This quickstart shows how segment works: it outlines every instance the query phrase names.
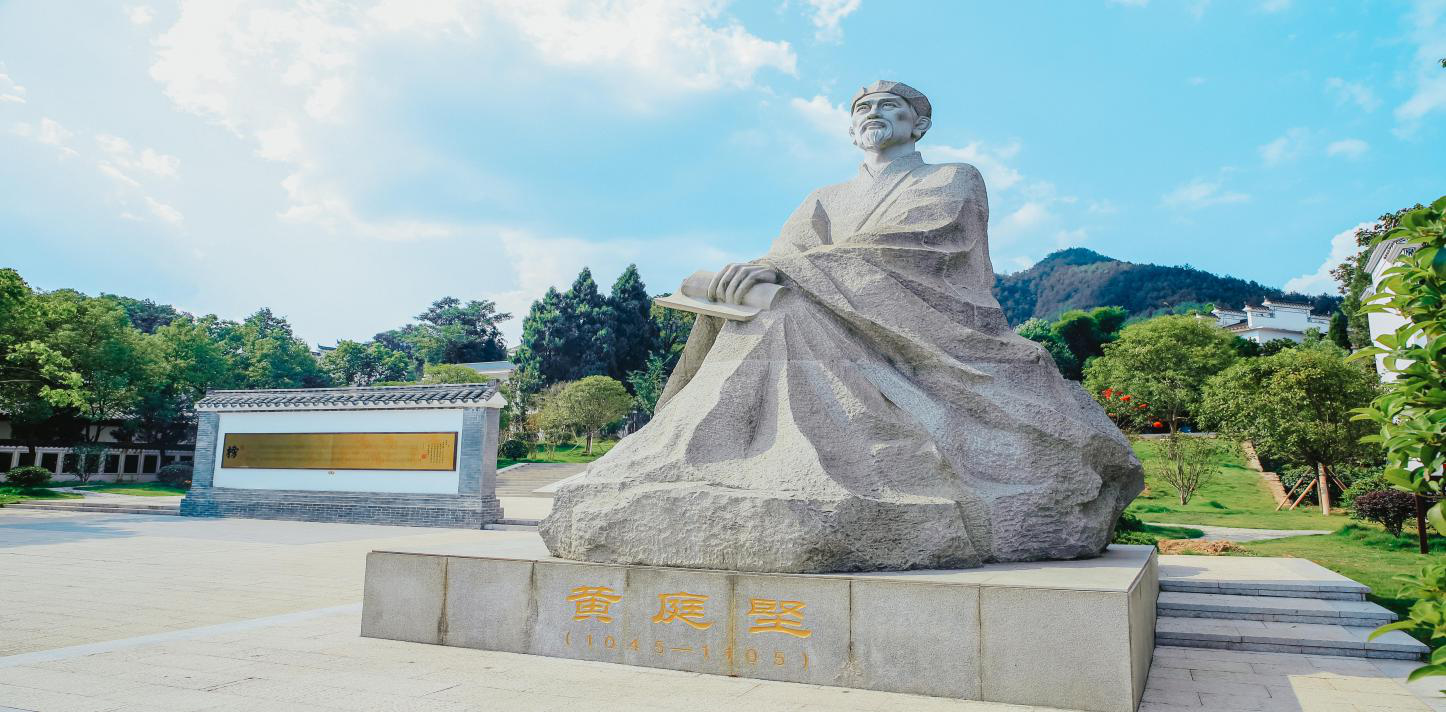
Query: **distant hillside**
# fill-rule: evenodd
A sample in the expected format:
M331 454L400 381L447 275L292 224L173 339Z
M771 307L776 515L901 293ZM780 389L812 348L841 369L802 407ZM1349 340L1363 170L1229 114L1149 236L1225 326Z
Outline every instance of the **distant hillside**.
M1331 314L1339 308L1341 297L1333 295L1302 295L1227 276L1220 276L1190 267L1175 267L1131 263L1113 259L1084 248L1072 248L1054 252L1029 269L1013 274L996 276L995 293L1010 323L1016 325L1032 317L1051 319L1070 309L1113 305L1125 307L1132 317L1150 316L1184 307L1207 304L1238 309L1247 303L1258 304L1265 299L1310 303L1317 314Z

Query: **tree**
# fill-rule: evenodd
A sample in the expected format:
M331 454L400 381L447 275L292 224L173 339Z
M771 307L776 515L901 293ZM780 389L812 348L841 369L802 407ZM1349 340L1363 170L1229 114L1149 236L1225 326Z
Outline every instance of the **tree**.
M1328 333L1328 337L1331 342L1342 349L1350 350L1352 346L1348 332L1348 321L1345 315L1342 311L1337 311L1332 315L1329 326Z
M1154 475L1176 489L1180 504L1185 506L1196 492L1211 480L1217 472L1217 462L1228 448L1214 437L1190 436L1172 432L1155 442L1159 444L1163 458L1147 462L1147 468Z
M114 300L122 306L132 326L145 334L150 334L162 327L185 315L170 305L157 303L149 299L137 299L117 295L101 294L102 298Z
M394 350L377 341L363 343L341 340L333 350L323 354L320 364L335 385L364 386L381 381L408 381L413 376L413 363L406 353Z
M467 366L456 364L429 364L425 369L421 384L457 384L483 383L494 380Z
M610 309L611 325L610 334L614 343L610 349L612 357L608 375L618 380L631 382L631 373L645 368L650 357L656 348L658 339L658 327L652 318L652 303L635 265L630 264L614 283L608 301Z
M472 300L464 304L455 297L445 297L436 301L416 319L423 322L407 336L425 363L465 363L504 360L507 356L507 348L498 324L512 318L511 314L497 312L495 303L489 300Z
M520 366L535 375L535 388L544 388L550 385L608 373L613 364L617 343L614 337L616 327L611 305L599 292L589 269L584 268L569 289L562 294L550 288L541 300L534 302L523 324L522 342L517 355Z
M1306 465L1318 473L1318 485L1328 487L1328 477L1339 466L1368 459L1371 451L1359 441L1370 432L1370 425L1352 419L1353 411L1370 403L1378 390L1374 374L1345 361L1345 352L1328 343L1322 342L1286 350L1271 356L1242 360L1209 380L1200 406L1202 421L1233 436L1251 441L1260 452L1284 461ZM1329 514L1329 489L1318 492L1324 514Z
M63 356L72 371L80 376L79 384L61 389L51 389L52 401L74 408L87 425L81 435L83 442L94 443L100 438L102 423L129 414L139 401L142 386L152 381L155 365L143 357L142 336L130 323L123 308L112 298L92 298L72 290L58 290L42 295L47 342L53 350Z
M554 396L546 399L542 411L542 423L545 430L564 428L586 434L586 454L591 455L593 440L604 427L625 417L632 406L633 400L621 383L610 377L595 375L567 384Z
M654 414L658 402L666 385L667 378L665 361L660 354L654 353L649 356L644 368L628 373L628 379L633 391L637 408L645 412L650 416Z
M1102 346L1116 339L1129 314L1121 307L1099 307L1087 312L1078 309L1065 312L1053 324L1040 319L1029 319L1015 329L1020 335L1040 343L1049 351L1062 375L1072 380L1081 380L1084 367L1088 361L1102 354Z
M1229 367L1237 358L1233 343L1234 337L1210 321L1182 315L1159 317L1127 326L1121 331L1117 340L1103 346L1103 355L1093 360L1085 369L1085 387L1096 399L1106 403L1112 396L1105 392L1129 394L1137 405L1147 405L1151 415L1172 433L1177 432L1182 424L1188 421L1200 403L1202 387L1207 379Z
M233 355L235 366L239 374L238 387L256 389L322 387L330 385L330 379L310 351L306 343L294 336L290 324L267 308L261 308L240 324L216 321L211 327Z
M679 359L695 322L696 314L664 307L653 303L650 308L650 315L657 329L656 347L654 353L662 358L664 366L663 380L666 381Z
M1423 509L1426 497L1438 500L1420 516L1441 534L1446 534L1446 518L1440 498L1443 488L1441 473L1446 463L1446 433L1441 424L1446 406L1446 282L1446 195L1428 207L1406 213L1392 230L1380 236L1381 240L1402 239L1416 251L1403 255L1383 273L1380 288L1362 311L1394 313L1405 321L1394 333L1379 336L1377 344L1357 351L1353 358L1370 359L1383 355L1385 370L1392 376L1383 393L1357 415L1377 431L1368 440L1384 447L1387 464L1382 476L1396 488L1416 494ZM1427 546L1423 530L1420 543L1424 554Z
M122 428L122 440L155 444L163 461L168 451L190 436L196 425L195 404L210 389L234 386L235 374L233 364L220 343L211 337L207 320L195 321L185 318L178 318L143 338L142 350L145 360L153 365L132 412Z
M1364 269L1374 246L1387 234L1396 229L1405 213L1424 207L1418 204L1412 207L1381 215L1374 224L1356 231L1355 238L1358 249L1356 253L1330 272L1337 281L1342 298L1340 310L1347 318L1347 332L1352 348L1361 349L1373 346L1367 319L1367 312L1363 308L1362 296L1372 283L1372 276Z
M50 333L43 302L14 269L0 269L0 410L6 413L14 431L12 437L27 441L32 447L44 438L38 437L55 416L65 410L73 392L83 388L82 376L74 370L69 360L44 338Z

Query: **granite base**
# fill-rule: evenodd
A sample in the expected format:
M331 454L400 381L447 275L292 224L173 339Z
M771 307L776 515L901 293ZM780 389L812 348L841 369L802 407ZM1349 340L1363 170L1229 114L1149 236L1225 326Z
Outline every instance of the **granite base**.
M976 569L816 575L772 574L584 563L551 558L538 540L509 541L444 550L371 552L367 558L362 636L774 680L1103 712L1133 712L1142 695L1153 650L1158 577L1154 547L1114 546L1098 559L984 566Z

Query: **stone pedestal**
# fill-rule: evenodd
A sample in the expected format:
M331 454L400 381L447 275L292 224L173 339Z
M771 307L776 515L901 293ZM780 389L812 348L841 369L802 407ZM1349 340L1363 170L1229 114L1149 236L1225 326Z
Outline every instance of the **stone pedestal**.
M540 541L515 539L441 551L374 551L367 558L362 636L776 680L1009 703L1112 712L1134 711L1143 691L1154 644L1157 562L1153 547L1115 546L1099 559L988 566L966 570L807 575L751 573L571 562L548 556Z

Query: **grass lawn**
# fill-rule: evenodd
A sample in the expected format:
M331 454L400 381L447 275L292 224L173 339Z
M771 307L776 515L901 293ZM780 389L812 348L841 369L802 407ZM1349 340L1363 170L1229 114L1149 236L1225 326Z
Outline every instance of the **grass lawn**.
M1127 530L1118 527L1112 543L1138 545L1156 545L1161 539L1189 539L1200 538L1204 536L1204 531L1197 529L1177 526L1140 524L1139 528Z
M1321 515L1318 508L1310 509L1303 505L1294 511L1274 511L1276 505L1259 474L1246 466L1242 454L1237 452L1218 461L1218 474L1193 495L1188 505L1180 506L1176 490L1151 473L1151 465L1160 460L1157 443L1137 438L1134 442L1135 451L1146 467L1147 492L1139 497L1127 508L1127 512L1149 522L1195 524L1253 528L1336 530L1350 521L1343 511L1328 517Z
M16 502L32 499L74 499L82 497L76 494L57 492L44 488L22 488L10 486L0 486L0 506Z
M1391 579L1398 574L1415 573L1433 558L1446 552L1446 537L1432 536L1430 540L1432 555L1418 554L1416 534L1412 526L1400 537L1393 537L1378 525L1353 522L1331 535L1306 536L1241 544L1247 555L1292 557L1308 559L1373 588L1371 600L1403 616L1414 600L1397 597L1401 585Z
M156 482L148 482L144 483L105 483L78 485L74 488L92 492L139 496L167 496L184 495L188 492L187 488Z
M618 441L614 439L594 441L592 455L585 455L585 443L567 443L552 447L542 446L535 450L532 457L516 460L503 458L499 458L497 465L498 469L519 463L590 463L610 450Z

